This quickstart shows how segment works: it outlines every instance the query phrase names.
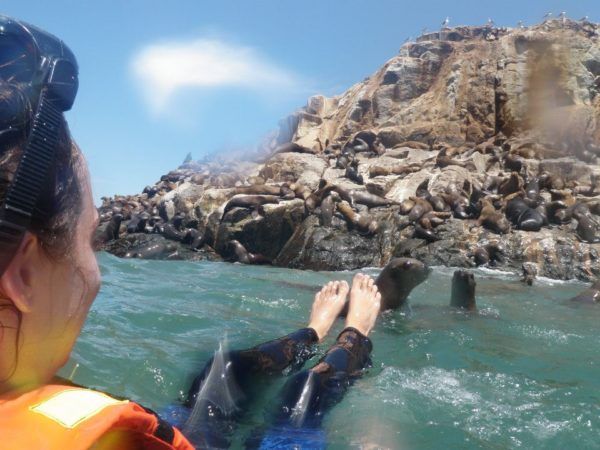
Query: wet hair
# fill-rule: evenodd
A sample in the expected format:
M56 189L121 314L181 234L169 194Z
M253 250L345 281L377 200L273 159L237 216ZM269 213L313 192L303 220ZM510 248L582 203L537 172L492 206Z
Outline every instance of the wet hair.
M29 230L39 238L41 246L50 258L60 260L70 256L74 242L75 230L82 208L81 188L78 173L80 162L80 153L71 138L64 116L62 114L58 134L58 142L53 163L50 168L47 179L39 197ZM16 84L0 82L0 131L0 158L0 204L4 203L9 186L13 179L24 149L34 113L33 106L23 88Z

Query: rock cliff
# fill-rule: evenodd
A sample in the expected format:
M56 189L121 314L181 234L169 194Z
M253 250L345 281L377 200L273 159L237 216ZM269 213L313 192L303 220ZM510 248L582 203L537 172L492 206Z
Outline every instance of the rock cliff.
M424 35L406 44L374 74L336 97L313 96L305 106L282 121L277 133L254 155L243 158L209 158L202 161L188 161L139 195L103 199L97 245L119 256L129 257L239 260L318 270L353 269L366 266L382 266L393 256L411 256L433 265L471 266L483 264L561 279L589 279L600 275L598 220L600 212L600 45L598 24L558 19L527 28L458 27Z

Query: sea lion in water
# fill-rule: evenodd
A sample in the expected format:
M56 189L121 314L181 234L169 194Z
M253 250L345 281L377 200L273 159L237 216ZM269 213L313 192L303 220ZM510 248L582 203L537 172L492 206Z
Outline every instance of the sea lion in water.
M341 201L337 206L338 211L343 215L346 220L360 232L364 234L374 234L378 232L379 226L377 222L367 215L362 215L354 211L350 205L345 201Z
M537 268L537 264L532 262L524 262L522 265L522 276L521 281L525 283L530 287L533 283L533 282L537 276L538 269Z
M595 281L590 287L582 292L576 296L570 299L571 302L584 303L592 304L600 302L600 281Z
M280 202L280 198L278 196L270 195L239 195L231 198L227 203L224 209L222 217L224 217L227 212L235 207L252 208L256 208L259 206L270 203L274 203L276 204Z
M381 294L381 310L395 309L403 305L411 291L428 277L430 270L427 266L418 260L411 258L394 258L387 264L377 278L375 282Z
M469 311L476 311L476 307L475 292L476 284L473 273L465 270L458 270L453 273L450 307L462 309Z
M255 265L264 264L271 264L272 262L270 259L260 254L255 254L248 252L244 246L240 242L236 240L232 240L228 243L233 246L234 252L239 262L245 264L257 264Z

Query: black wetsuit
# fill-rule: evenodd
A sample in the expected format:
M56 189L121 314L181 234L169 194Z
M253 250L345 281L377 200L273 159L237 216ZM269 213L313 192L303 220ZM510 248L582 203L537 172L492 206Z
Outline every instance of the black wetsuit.
M191 441L200 448L226 448L229 444L229 438L234 430L236 420L248 405L258 378L287 374L301 368L314 353L318 338L316 332L310 328L304 328L281 338L242 351L219 352L206 364L202 372L196 377L182 406L166 410L167 419L182 430ZM346 328L339 335L336 342L313 367L296 373L286 382L278 399L278 406L272 411L268 420L268 427L255 431L245 444L250 448L282 448L292 445L299 445L303 448L324 448L325 442L320 426L325 412L340 400L351 383L370 363L371 341L354 328Z

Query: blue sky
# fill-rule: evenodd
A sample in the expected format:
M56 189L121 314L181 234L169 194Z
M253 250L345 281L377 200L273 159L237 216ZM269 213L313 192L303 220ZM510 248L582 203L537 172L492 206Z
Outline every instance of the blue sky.
M521 19L527 24L539 23L544 13L566 11L569 17L577 19L587 14L594 21L600 20L600 5L597 0L559 1L516 0L478 1L309 0L227 1L57 0L50 1L0 0L0 13L22 19L53 33L65 41L75 53L80 65L80 91L73 110L68 115L71 131L88 158L96 197L136 193L168 171L178 166L189 151L197 159L208 153L224 152L252 147L288 113L305 104L307 97L317 93L335 95L369 75L395 54L406 38L418 36L423 28L438 29L443 19L450 15L450 25L483 24L491 17L498 26L513 26Z

